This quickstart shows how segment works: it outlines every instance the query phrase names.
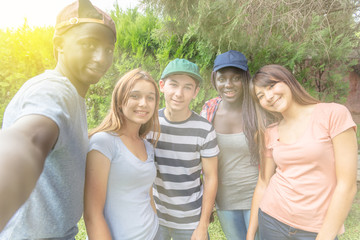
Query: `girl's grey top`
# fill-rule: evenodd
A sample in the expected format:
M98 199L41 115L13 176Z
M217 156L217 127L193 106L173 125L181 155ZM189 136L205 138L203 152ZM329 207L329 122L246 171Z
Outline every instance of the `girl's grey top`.
M250 164L250 154L244 133L228 134L223 134L217 133L217 139L220 150L220 154L218 156L219 163L218 176L218 189L216 199L216 207L221 210L237 210L250 209L253 194L258 178L258 166L254 166Z

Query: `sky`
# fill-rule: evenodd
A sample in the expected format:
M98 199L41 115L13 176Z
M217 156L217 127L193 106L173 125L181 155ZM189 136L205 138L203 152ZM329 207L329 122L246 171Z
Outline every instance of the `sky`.
M25 17L27 19L29 26L54 26L56 21L56 17L59 11L69 4L75 1L73 0L0 0L0 29L12 28L16 28L23 25ZM91 0L92 4L103 10L107 11L112 9L114 3L117 1L120 8L125 9L130 8L134 8L138 4L138 0Z

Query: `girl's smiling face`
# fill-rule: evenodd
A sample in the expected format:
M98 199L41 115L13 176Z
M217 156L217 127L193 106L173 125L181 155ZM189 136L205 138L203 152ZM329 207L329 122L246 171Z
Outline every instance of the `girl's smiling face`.
M229 67L231 68L227 68L221 69L216 72L215 82L216 88L220 96L224 101L231 102L241 101L243 96L243 89L242 76L238 69Z
M146 123L150 120L154 113L156 106L156 98L157 100L156 90L154 84L148 81L144 80L138 80L135 84L131 90L127 102L123 104L122 109L124 115L128 123L130 122L141 125Z
M287 84L281 81L277 81L265 86L256 86L255 84L255 93L261 107L268 111L273 112L277 112L282 113L286 111L289 107L291 104L293 100L291 91Z

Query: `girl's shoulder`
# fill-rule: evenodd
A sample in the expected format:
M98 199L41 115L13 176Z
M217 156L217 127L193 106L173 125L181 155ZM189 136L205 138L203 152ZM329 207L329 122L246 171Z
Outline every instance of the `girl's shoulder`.
M208 103L211 104L209 103L215 104L221 101L222 100L220 96L217 96L217 97L207 100L206 103Z
M215 113L221 101L221 98L219 97L215 97L217 98L213 98L205 102L200 113L200 115L204 118L206 118L209 122L213 122L212 121L215 115Z
M103 132L97 132L91 136L90 141L93 142L101 142L105 141L114 140L112 139L119 137L115 134L110 132L106 132L102 131Z
M351 114L347 107L341 104L335 103L331 103L320 103L316 106L314 118L314 122L324 129L329 132L330 136L333 137L349 128L354 127L356 132L356 125L352 118Z
M204 107L208 107L209 108L217 106L221 101L222 100L221 97L217 96L219 97L216 97L206 101L204 105Z
M333 115L338 115L338 114L342 115L343 114L347 114L351 112L347 109L347 107L341 104L333 102L329 102L331 103L320 103L316 104L314 113L319 117L324 117L328 116L329 117Z

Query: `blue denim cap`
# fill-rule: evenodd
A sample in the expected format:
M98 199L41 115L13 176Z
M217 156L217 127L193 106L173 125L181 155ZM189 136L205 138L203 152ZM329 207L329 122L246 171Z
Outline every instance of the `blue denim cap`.
M242 53L234 50L229 51L221 54L217 56L214 62L213 71L215 72L219 70L220 69L227 67L233 67L241 69L245 71L248 71L247 59L246 58Z
M161 76L161 80L169 76L170 75L183 74L188 75L194 79L196 81L200 83L204 81L203 80L200 74L198 66L196 64L185 59L181 59L177 58L176 59L170 62L165 68Z

